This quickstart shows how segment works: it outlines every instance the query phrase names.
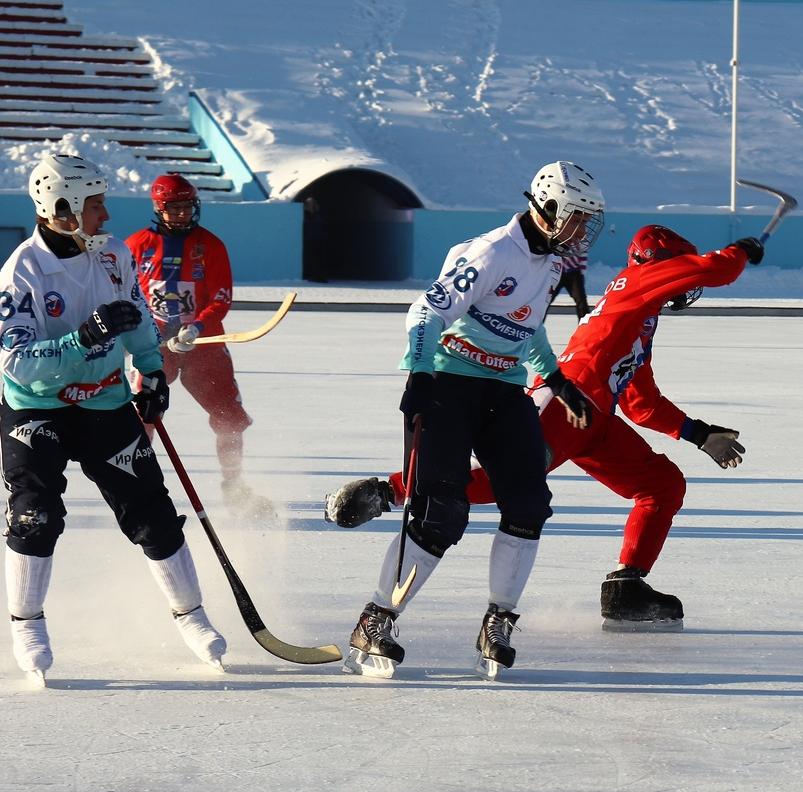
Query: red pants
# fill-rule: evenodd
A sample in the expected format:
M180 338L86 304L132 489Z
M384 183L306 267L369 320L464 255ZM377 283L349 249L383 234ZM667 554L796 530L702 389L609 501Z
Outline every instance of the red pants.
M616 493L636 502L624 526L624 538L619 560L622 564L650 571L661 550L675 515L682 505L686 487L685 479L679 468L664 455L654 452L638 432L618 416L594 410L591 429L574 429L566 419L564 406L556 399L552 399L540 417L546 442L553 455L549 471L569 460ZM466 491L471 503L495 503L490 483L483 469L472 470L472 479ZM391 475L391 480L398 503L403 499L401 473Z
M253 422L243 408L230 354L223 343L199 347L188 353L174 353L163 347L164 369L168 384L173 383L177 378L195 400L209 416L209 424L217 439L217 454L225 477L238 475L242 466L242 454L243 448L242 433ZM147 427L151 434L153 427ZM140 386L139 376L136 387Z

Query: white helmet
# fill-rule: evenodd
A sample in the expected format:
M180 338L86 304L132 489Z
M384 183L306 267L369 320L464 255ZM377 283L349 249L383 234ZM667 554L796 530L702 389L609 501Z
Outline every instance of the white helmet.
M604 198L592 175L580 166L568 161L557 161L541 168L534 177L529 194L524 194L529 198L531 206L550 228L544 233L552 250L561 255L584 254L595 242L604 224ZM584 221L566 225L576 211L585 215Z
M95 164L78 156L48 153L43 155L42 160L35 166L30 175L28 191L35 205L37 215L50 222L64 212L57 212L56 205L61 200L66 201L78 224L77 230L70 232L53 229L64 235L80 237L88 252L100 250L110 238L109 234L88 235L83 231L82 213L85 200L91 196L105 193L108 188L108 181Z

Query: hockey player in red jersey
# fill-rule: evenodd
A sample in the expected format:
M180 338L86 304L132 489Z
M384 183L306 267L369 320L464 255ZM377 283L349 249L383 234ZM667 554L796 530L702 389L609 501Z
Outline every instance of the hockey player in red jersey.
M218 237L200 225L200 201L195 186L182 176L167 173L155 179L151 187L154 215L152 224L128 237L126 243L134 256L140 285L162 336L167 343L164 353L164 368L169 384L178 378L209 416L209 423L216 436L216 449L222 473L222 491L227 505L241 515L258 517L271 509L270 502L254 494L242 478L243 432L253 422L242 405L230 354L225 344L193 345L198 337L219 335L224 332L222 323L232 304L232 274L226 246Z
M699 256L694 245L668 228L651 224L637 231L628 249L628 265L611 281L594 310L583 318L558 361L562 372L593 403L591 426L581 430L566 421L565 409L544 385L530 389L540 407L543 432L552 455L548 466L551 471L569 459L616 493L635 502L625 526L618 567L607 576L600 589L603 630L682 630L683 609L678 597L657 592L643 581L660 553L674 517L682 505L686 484L683 474L665 455L654 452L640 434L615 413L616 407L635 424L692 442L726 470L741 464L744 448L737 440L739 432L691 418L658 391L651 368L652 344L662 306L679 312L698 299L703 287L729 284L741 274L747 261L758 264L764 251L757 238L742 239L721 250ZM374 479L353 482L327 498L326 518L348 528L370 519L403 499L402 473L394 473L387 484ZM484 469L475 469L466 493L471 503L491 503L495 500Z

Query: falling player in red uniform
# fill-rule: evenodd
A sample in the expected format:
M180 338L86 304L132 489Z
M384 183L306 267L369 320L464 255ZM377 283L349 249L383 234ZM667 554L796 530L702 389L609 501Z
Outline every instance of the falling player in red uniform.
M222 473L222 490L226 504L240 515L258 517L271 509L270 502L254 493L242 478L243 434L252 421L242 405L230 354L225 344L193 345L198 337L219 335L224 332L222 322L230 308L232 299L232 274L227 250L220 239L199 224L200 202L195 186L182 176L169 174L157 177L150 188L155 218L150 226L132 234L126 241L136 263L140 286L167 346L163 351L165 372L170 383L178 377L183 385L209 416L209 423L216 437L216 449Z
M617 406L635 424L690 441L713 458L722 469L734 468L742 462L743 446L737 442L739 432L689 417L658 390L651 369L652 343L662 306L678 312L697 300L704 286L723 286L737 279L748 261L757 265L763 256L763 247L756 238L742 239L721 250L698 256L695 246L668 228L651 224L637 231L628 249L628 266L611 281L594 310L583 318L558 361L562 372L593 403L591 426L581 430L567 421L564 407L545 386L532 388L533 398L539 403L545 440L552 454L548 467L551 471L570 460L619 495L636 502L624 526L624 538L617 568L607 576L601 587L603 630L682 630L683 609L679 598L653 590L644 580L657 558L685 494L686 482L679 468L664 455L656 453L634 428L614 413ZM402 473L394 473L386 483L373 478L350 483L326 498L326 519L348 528L359 524L404 501ZM475 469L466 493L471 503L491 503L495 501L485 470Z

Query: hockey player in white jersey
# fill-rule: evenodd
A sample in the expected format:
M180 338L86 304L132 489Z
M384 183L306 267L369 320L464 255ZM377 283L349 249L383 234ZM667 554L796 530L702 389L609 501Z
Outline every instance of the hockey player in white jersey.
M157 583L166 596L182 638L199 658L218 668L227 645L204 613L198 580L182 528L184 518L177 515L142 423L153 423L168 407L169 393L162 367L158 333L140 291L130 253L124 244L102 230L109 216L105 206L106 178L94 164L77 156L46 154L31 172L28 190L36 208L37 224L33 234L13 252L0 271L0 367L3 377L0 429L3 477L8 491L5 573L14 655L19 667L40 685L53 660L44 611L56 542L64 527L65 468L69 460L77 461L111 507L121 530L132 543L141 545ZM123 368L127 351L146 384L133 400Z
M405 582L415 566L415 576L405 599L394 607L392 595L397 579L398 535L389 546L372 601L366 605L353 632L344 671L389 678L404 657L404 650L394 639L395 621L441 560L446 550L460 540L468 523L469 506L465 493L473 451L489 475L502 517L490 555L489 603L477 640L477 672L493 679L501 666L511 668L516 655L509 638L519 616L515 610L535 560L542 527L552 513L545 475L545 451L537 409L523 389L527 376L524 363L531 364L567 408L567 421L584 428L591 414L583 395L561 374L542 323L561 273L559 255L583 255L596 239L603 225L604 199L591 174L575 164L561 161L540 168L532 183L527 211L514 215L508 224L450 249L438 280L411 306L407 318L408 348L399 367L410 372L400 407L405 416L405 456L409 456L415 417L420 417L422 431L400 577Z

